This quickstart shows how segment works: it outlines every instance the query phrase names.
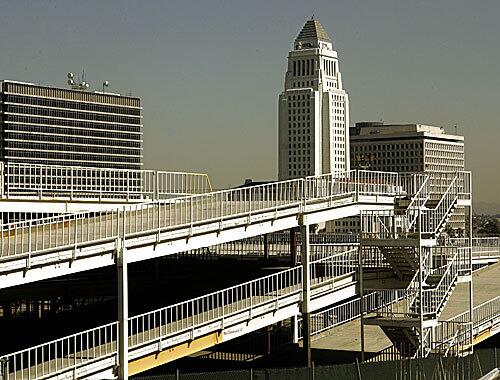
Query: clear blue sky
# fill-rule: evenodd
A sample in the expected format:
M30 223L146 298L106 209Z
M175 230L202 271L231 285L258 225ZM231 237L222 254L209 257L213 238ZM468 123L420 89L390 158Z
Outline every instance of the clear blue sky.
M10 1L0 0L0 78L63 86L67 71L79 72L85 67L88 81L96 87L105 79L111 82L110 90L125 93L130 92L143 98L145 166L151 168L208 172L217 187L238 184L245 178L272 179L276 177L277 97L282 89L286 57L292 42L306 20L313 14L320 20L332 38L339 55L344 84L351 98L351 122L366 120L383 120L387 122L422 122L447 127L453 133L455 123L466 138L467 166L475 172L475 201L500 204L500 153L500 106L500 1L494 0L408 0L242 1Z

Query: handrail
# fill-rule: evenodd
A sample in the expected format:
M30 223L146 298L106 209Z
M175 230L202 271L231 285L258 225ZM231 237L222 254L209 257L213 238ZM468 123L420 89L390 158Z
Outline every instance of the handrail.
M369 238L388 238L392 239L397 237L399 232L403 235L409 232L417 233L417 219L421 225L420 232L427 234L431 233L436 234L447 217L458 199L460 194L465 195L467 194L459 191L463 190L460 180L468 183L471 181L461 179L470 177L470 172L458 172L452 179L445 192L441 197L436 207L429 209L424 208L426 201L426 184L429 185L426 179L418 191L419 195L412 199L409 206L404 215L398 215L393 211L361 211L361 226L362 236ZM403 228L399 231L398 226Z
M442 304L449 293L450 288L454 285L459 274L461 259L461 251L457 249L453 254L451 259L448 260L444 270L441 267L441 278L437 284L429 288L424 288L422 292L422 298L420 298L419 290L420 286L419 281L419 273L417 272L409 284L406 289L402 290L404 294L403 299L401 302L383 307L377 311L378 316L394 317L400 315L415 317L419 314L420 307L424 315L431 315L437 318L442 310Z
M459 255L460 253L457 249L457 251L447 265L445 270L442 274L438 284L429 289L423 289L423 296L420 304L423 309L424 314L436 315L436 319L443 310L443 302L445 302L447 294L448 296L450 289L455 283L459 273Z
M255 213L274 212L287 208L299 208L295 211L303 212L308 206L321 201L327 201L342 197L351 197L351 202L355 202L356 194L393 196L398 192L397 181L397 173L383 173L379 178L372 173L367 180L366 174L359 174L356 170L322 175L317 177L290 180L261 185L179 197L172 200L160 200L126 206L121 210L67 214L62 219L31 220L28 227L8 229L4 227L4 233L0 234L0 257L39 252L48 249L75 247L79 244L118 238L118 221L127 220L125 234L129 237L146 232L193 226L214 221L220 222L227 219L254 215Z
M317 285L322 284L336 278L345 276L356 273L358 267L357 262L358 255L357 252L357 247L346 251L338 253L310 261L310 268L311 285Z
M439 322L435 329L435 335L434 346L435 350L441 350L444 346L448 352L451 350L460 350L459 347L467 344L472 338L469 333L471 328L467 328L470 324L469 310L466 311L446 320ZM496 318L500 315L500 295L494 298L475 306L472 311L473 315L472 327L474 331L473 334L479 334L483 331L479 327L489 328L488 323ZM457 324L459 327L458 331L456 328ZM465 326L465 328L460 328L460 326Z
M55 375L70 369L76 368L101 358L116 354L117 350L118 328L118 322L114 322L63 337L9 354L0 357L0 372L3 376L2 379L19 378L35 379L49 375Z
M429 198L428 184L429 180L429 176L427 175L424 180L422 184L412 199L406 210L405 214L408 221L408 227L407 225L408 230L411 230L414 224L418 220L419 211L425 204Z
M496 260L500 259L500 237L476 237L472 239L472 255L474 259L485 259ZM468 238L451 238L447 241L445 241L445 246L456 247L468 247L470 243Z
M76 166L50 165L9 162L0 167L0 174L3 178L3 185L0 191L0 195L7 197L5 198L30 196L55 198L84 199L123 199L137 201L148 199L166 198L177 195L204 193L213 191L208 175L203 173L177 172L171 172L152 170L124 169L118 169Z
M342 324L353 320L357 318L361 315L361 298L356 298L356 299L348 301L321 311L311 314L311 335L316 335L322 332ZM368 294L363 297L363 309L365 313L373 312L379 308L398 301L402 298L402 292L395 292L383 290ZM302 330L299 324L299 340L302 336Z
M422 217L424 220L423 226L421 227L421 231L425 233L436 233L447 216L454 203L458 198L457 179L456 175L451 182L447 189L440 199L437 205L432 209L427 212L422 212Z
M302 266L298 266L201 296L148 312L139 314L128 318L129 336L129 347L134 348L194 329L200 326L223 321L229 317L240 313L249 312L251 317L255 309L262 305L273 303L277 308L279 299L297 294L301 300L302 288ZM43 367L43 375L75 368L90 361L94 361L117 352L118 322L114 322L41 344L0 357L0 362L7 362L7 376L13 372L29 370L29 376L34 378L40 375L38 367ZM311 262L311 279L318 279L313 268L334 259L342 268L332 271L321 277L333 279L346 274L349 267L342 263L346 255L352 254L354 249L320 259ZM81 354L92 349L92 355L88 358ZM44 358L48 358L58 364L47 364ZM40 366L43 361L46 365Z

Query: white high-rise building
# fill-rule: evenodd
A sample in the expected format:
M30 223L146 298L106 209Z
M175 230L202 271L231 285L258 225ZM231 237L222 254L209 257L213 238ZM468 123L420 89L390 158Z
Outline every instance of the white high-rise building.
M288 56L288 63L285 79L284 90L279 97L279 128L278 132L279 154L278 176L280 180L347 170L349 169L349 106L348 95L343 89L337 53L333 48L331 40L319 21L312 18L306 22L295 41L293 49Z

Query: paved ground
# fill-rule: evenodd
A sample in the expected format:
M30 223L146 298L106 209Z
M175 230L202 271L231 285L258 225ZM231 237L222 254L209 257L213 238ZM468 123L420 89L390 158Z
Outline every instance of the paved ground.
M312 347L319 349L327 349L345 351L360 351L360 321L358 319L336 327L313 340ZM475 272L473 276L474 288L474 305L478 305L500 295L500 263L498 263ZM469 296L468 289L469 283L462 283L457 285L440 318L441 320L450 318L467 310ZM391 345L390 341L378 326L365 326L365 348L367 352L377 352Z
M498 263L477 271L473 274L473 278L474 290L473 288L474 302L475 306L485 302L500 295L500 264ZM462 283L457 285L444 310L440 318L441 319L448 319L467 310L468 306L469 288L469 283Z

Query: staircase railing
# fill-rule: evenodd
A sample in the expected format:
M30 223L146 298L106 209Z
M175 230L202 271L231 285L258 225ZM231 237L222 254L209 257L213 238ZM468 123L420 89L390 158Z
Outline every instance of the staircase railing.
M465 276L471 274L471 251L470 247L437 246L432 248L433 267L441 267L447 263L454 251L458 253L457 261L458 259L458 272L459 276Z
M418 218L419 212L428 200L430 196L428 182L429 184L429 177L425 176L422 184L412 199L406 210L407 227L408 231L415 230L417 226L416 222Z
M453 178L436 206L431 209L425 210L424 207L430 196L429 189L429 181L428 177L424 179L420 187L411 201L403 215L398 215L393 211L366 211L361 213L361 229L363 237L369 238L393 239L410 232L418 232L418 221L421 225L420 231L425 234L433 234L438 233L440 228L449 216L458 199L465 199L470 196L470 172L458 172Z
M442 267L435 270L429 274L442 276L439 281L435 286L425 285L425 276L423 285L425 287L422 292L422 297L420 297L420 293L419 272L417 272L412 280L404 291L404 299L399 302L388 305L377 311L377 315L387 317L408 317L415 318L419 316L420 306L422 307L422 313L426 316L430 316L433 318L438 318L450 293L451 289L456 283L462 261L462 249L457 249L447 263ZM428 254L422 260L429 260Z
M434 234L438 232L442 224L446 219L454 206L458 198L458 194L457 177L455 177L450 184L435 208L422 212L421 217L421 232Z
M394 212L389 210L385 211L361 211L361 238L378 239L393 239L397 237L397 223L398 221Z
M424 315L430 315L437 319L444 308L444 305L450 295L452 288L456 283L460 267L460 255L458 249L453 255L450 261L444 267L436 269L433 274L436 275L440 275L441 277L437 285L423 290L422 299L419 301Z
M419 333L419 340L421 347L421 349L416 351L414 355L413 354L413 358L415 358L419 357L420 353L418 351L423 352L423 357L427 357L432 351L432 329L430 328L424 328L423 332Z
M410 308L415 304L420 295L419 291L420 287L420 271L416 271L414 276L408 285L407 288L410 292L409 302ZM422 276L422 280L425 282L427 278L430 273L430 268L431 266L429 262L431 258L431 250L422 250L423 254L422 261L423 265L422 266L423 272Z
M354 248L344 252L315 259L310 262L310 267L311 285L319 285L326 282L330 282L336 278L355 274L358 268L358 248ZM321 253L319 253L320 257Z
M465 350L471 341L470 336L470 322L463 322L450 320L448 321L441 321L438 326L434 329L433 335L432 350L434 353L438 353L444 356L447 356L451 354L459 354Z
M459 171L458 173L457 171L458 183L458 194L459 200L466 200L470 201L471 200L472 188L472 175L471 171Z
M363 301L363 309L366 314L374 311L381 307L400 300L402 292L394 292L385 290L371 293L364 296L363 299L357 298L311 314L311 335L316 335L340 325L356 319L360 317L362 303ZM299 339L303 338L302 323L302 319L299 317Z

